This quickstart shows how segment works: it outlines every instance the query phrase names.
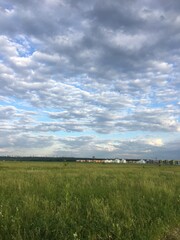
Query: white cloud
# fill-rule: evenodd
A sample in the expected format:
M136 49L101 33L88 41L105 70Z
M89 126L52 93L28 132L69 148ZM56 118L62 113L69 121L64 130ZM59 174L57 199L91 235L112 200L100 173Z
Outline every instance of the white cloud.
M171 150L167 146L164 138L156 137L165 134L171 136L179 133L180 126L179 119L179 79L180 73L178 13L179 5L176 1L172 2L169 8L160 0L153 2L140 0L129 3L129 1L109 1L101 2L95 0L90 2L79 1L52 1L46 0L42 2L32 1L14 1L10 0L8 5L3 2L0 11L0 116L1 129L7 137L6 146L2 146L4 152L22 151L25 134L30 137L27 143L34 153L40 153L40 149L34 148L34 142L45 141L45 146L50 145L48 154L58 153L58 145L61 150L59 154L63 152L68 155L68 148L77 155L82 151L90 155L94 152L101 156L121 154L125 156L140 156L165 147L170 155ZM133 136L143 131L142 137L143 142L132 137L133 141L124 141L120 139L115 142L107 136L120 135ZM7 138L12 139L16 134L20 138L15 138L13 148ZM81 138L90 132L92 134L90 138ZM57 140L61 133L64 137L61 142ZM151 137L145 139L146 132L150 133ZM25 147L24 153L29 154L30 150ZM66 137L76 135L71 141ZM101 136L102 140L94 140L97 136ZM85 141L85 148L81 148L83 141ZM175 157L178 153L177 148L174 152ZM173 142L178 142L178 136ZM76 149L72 148L76 142ZM170 145L175 148L176 143ZM48 135L48 140L44 137Z
M168 72L172 70L173 68L173 64L168 64L167 62L153 61L152 64L153 68L154 67L159 71L164 72Z
M106 33L108 38L111 43L116 45L116 46L126 50L138 51L146 45L148 41L148 36L146 36L140 33L132 35L126 33L120 32L108 32Z
M160 147L158 146L163 146L164 144L162 139L158 138L156 139L148 139L147 142L149 145L155 146Z

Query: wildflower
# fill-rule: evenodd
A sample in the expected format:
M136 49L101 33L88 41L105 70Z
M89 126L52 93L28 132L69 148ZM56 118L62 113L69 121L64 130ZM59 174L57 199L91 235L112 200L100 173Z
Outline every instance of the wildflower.
M77 233L76 232L72 235L75 237L77 237Z
M78 239L78 235L76 231L73 235L74 239L78 240L76 239Z

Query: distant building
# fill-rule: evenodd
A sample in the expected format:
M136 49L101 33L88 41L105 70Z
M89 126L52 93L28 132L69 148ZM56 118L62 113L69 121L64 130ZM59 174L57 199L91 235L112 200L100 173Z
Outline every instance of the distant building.
M121 159L121 163L127 163L126 159Z
M142 159L136 162L139 164L146 164L146 161Z
M116 163L120 163L122 161L119 159L115 159L114 162Z

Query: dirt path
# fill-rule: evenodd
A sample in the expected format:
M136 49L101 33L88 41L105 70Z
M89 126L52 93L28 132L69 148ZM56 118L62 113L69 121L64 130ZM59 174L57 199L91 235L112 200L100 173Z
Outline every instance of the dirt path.
M165 235L161 240L180 240L180 226L174 229L170 232Z

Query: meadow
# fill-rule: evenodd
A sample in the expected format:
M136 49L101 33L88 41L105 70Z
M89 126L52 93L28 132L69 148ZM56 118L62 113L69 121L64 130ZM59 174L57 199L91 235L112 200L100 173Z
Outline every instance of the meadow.
M83 163L56 163L34 162L0 162L0 240L7 240L104 240L171 240L178 240L180 225L180 166L168 166L125 164L105 164Z

